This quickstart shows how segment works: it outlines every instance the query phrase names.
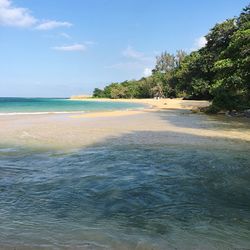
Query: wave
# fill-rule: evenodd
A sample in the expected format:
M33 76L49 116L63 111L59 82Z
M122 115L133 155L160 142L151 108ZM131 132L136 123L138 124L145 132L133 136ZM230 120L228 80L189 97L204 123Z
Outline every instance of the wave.
M4 112L0 113L0 116L7 116L24 115L37 115L54 114L81 114L97 112L104 112L121 111L125 111L138 110L142 110L146 108L144 107L132 107L134 108L118 109L113 109L99 110L95 110L77 111L49 111L31 112Z
M79 114L86 113L86 111L42 111L40 112L8 112L0 113L0 116L6 116L23 115L36 115L53 114Z

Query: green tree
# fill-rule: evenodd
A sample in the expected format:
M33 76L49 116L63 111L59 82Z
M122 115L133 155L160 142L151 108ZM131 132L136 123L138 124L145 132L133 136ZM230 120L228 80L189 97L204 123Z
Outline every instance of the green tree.
M170 54L166 51L161 54L161 55L156 57L156 64L155 68L153 72L158 72L165 73L174 69L176 65L175 59L174 55Z
M97 98L101 98L105 97L103 90L99 89L100 88L95 88L93 92L93 97Z
M250 107L250 72L249 68L250 62L250 4L241 13L238 18L233 18L216 25L210 30L206 36L207 43L204 47L187 55L184 51L180 50L174 55L165 51L160 56L156 57L156 64L151 76L142 78L139 80L125 81L121 83L112 83L103 89L105 90L95 89L93 95L97 97L120 98L150 98L155 96L164 97L183 97L191 99L209 99L213 101L211 108L212 111L226 110L238 110L245 109Z
M220 109L229 110L236 109L238 110L245 109L250 107L250 70L249 72L250 59L250 10L249 6L244 9L239 18L235 20L235 24L237 28L234 33L230 35L230 39L227 47L221 52L219 60L215 62L214 66L215 76L215 82L212 90L214 94L213 107L218 110Z
M179 67L184 60L187 55L187 53L183 50L177 50L175 58L175 61L176 67Z

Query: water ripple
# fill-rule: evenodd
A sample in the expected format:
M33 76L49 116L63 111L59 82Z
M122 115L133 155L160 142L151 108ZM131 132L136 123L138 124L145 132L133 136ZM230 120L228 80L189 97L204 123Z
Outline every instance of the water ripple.
M76 152L69 153L43 152L32 152L25 150L2 150L0 161L0 214L1 218L0 229L0 241L3 246L44 246L44 248L63 249L173 249L230 249L236 247L245 247L250 244L249 237L250 205L249 190L250 172L249 168L250 156L245 152L228 152L224 150L205 150L188 147L176 147L134 146L124 145L119 147L101 145Z

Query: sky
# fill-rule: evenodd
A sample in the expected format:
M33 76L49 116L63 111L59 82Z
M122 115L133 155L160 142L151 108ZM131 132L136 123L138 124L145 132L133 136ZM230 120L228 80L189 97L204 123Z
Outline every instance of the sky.
M206 41L204 37L215 24L238 15L244 7L248 4L249 0L211 0L207 1L195 0L178 0L174 1L160 0L0 0L0 96L17 97L66 97L79 94L91 94L95 87L101 88L112 82L136 79L150 75L151 71L155 64L155 57L164 51L173 53L180 48L189 52L196 50L205 45Z

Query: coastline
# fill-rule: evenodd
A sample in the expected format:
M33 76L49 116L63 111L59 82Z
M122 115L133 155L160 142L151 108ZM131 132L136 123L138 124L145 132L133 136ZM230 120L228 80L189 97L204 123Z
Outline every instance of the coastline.
M79 99L77 100L132 102L144 104L150 108L126 110L80 113L56 114L24 115L0 116L0 135L1 145L18 146L24 147L66 150L78 149L105 142L112 137L116 143L129 143L125 140L132 140L131 143L142 144L189 145L198 145L204 147L228 147L237 145L242 142L245 146L249 147L250 137L250 124L241 119L233 119L222 116L210 116L203 114L197 114L190 111L209 104L204 101L189 101L177 99L162 99L158 100L152 99L126 100L94 99ZM148 134L152 134L148 139ZM122 140L123 137L127 138Z
M70 98L70 100L87 101L111 102L125 102L143 104L148 106L152 109L156 110L163 109L181 109L190 110L208 106L210 102L206 101L200 101L184 100L181 98L176 98L172 99L168 98L155 99L151 98L147 99L116 99L100 98L96 98L82 97L74 96Z

